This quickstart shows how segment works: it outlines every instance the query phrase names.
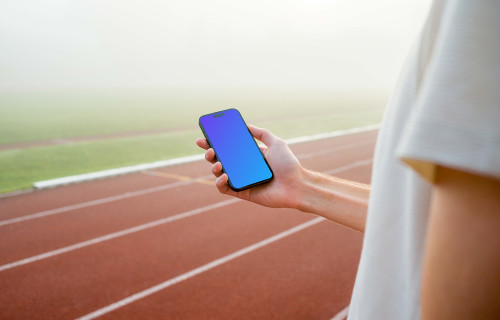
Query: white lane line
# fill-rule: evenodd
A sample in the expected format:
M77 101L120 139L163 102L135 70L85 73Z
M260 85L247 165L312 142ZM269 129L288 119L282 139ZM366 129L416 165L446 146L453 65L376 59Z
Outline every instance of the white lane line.
M344 320L348 316L349 306L349 305L347 306L332 318L329 320Z
M14 218L0 221L0 227L6 225L48 216L65 212L98 205L144 195L147 194L161 191L176 187L193 183L199 179L210 178L213 176L211 175L198 178L194 178L188 181L180 181L145 189L125 193L103 198L66 206L54 209L47 210L36 213Z
M370 131L377 130L380 128L380 124L372 124L374 125L369 125L361 127L354 128L324 133L309 136L301 137L294 138L286 140L287 144L294 144L324 139L336 137L350 135Z
M69 184L105 178L130 173L138 172L151 169L176 165L197 161L203 159L203 155L198 154L195 155L165 160L125 167L123 167L106 170L83 174L64 177L49 180L34 182L33 187L37 189L42 189Z
M58 255L99 243L127 235L164 224L189 217L211 210L232 204L241 200L236 198L218 202L217 203L191 210L178 214L133 227L81 242L65 247L47 252L0 266L0 272L9 269Z
M362 141L364 142L359 142L347 144L339 147L326 149L297 156L298 159L304 159L318 156L322 155L326 155L331 153L350 149L363 146L369 145L373 145L373 141Z
M323 173L331 175L339 173L345 171L362 166L368 165L372 163L373 159L372 158L368 158L368 159L361 160L359 161L353 162L349 164L339 167L329 170L323 172Z
M279 240L305 229L325 220L326 219L320 217L294 227L275 235L246 247L192 270L142 291L104 307L77 319L78 320L88 320L96 318L148 296L171 286L188 279L242 256Z
M38 189L49 188L74 183L93 180L146 170L197 161L203 159L203 155L198 154L190 156L160 161L149 163L145 163L137 165L106 170L84 174L65 177L42 181L35 182L33 186ZM329 138L355 134L379 129L380 125L378 124L370 125L324 133L308 136L299 137L286 140L289 145Z

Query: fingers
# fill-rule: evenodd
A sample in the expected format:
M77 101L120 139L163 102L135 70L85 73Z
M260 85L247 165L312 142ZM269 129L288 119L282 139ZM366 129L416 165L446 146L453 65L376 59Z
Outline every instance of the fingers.
M204 138L197 138L196 140L196 144L201 148L205 149L206 150L205 155L205 159L209 162L213 164L217 161L214 150L211 148L210 147L206 139Z
M221 176L216 179L216 185L220 192L221 191L222 193L226 193L222 191L226 191L226 188L229 188L227 181L228 181L228 178L227 174L222 174Z
M197 138L196 140L196 144L201 148L205 149L206 150L210 148L210 147L206 139L204 138Z
M214 163L217 161L214 150L211 148L209 148L205 153L205 159L209 162L213 164Z
M217 177L219 177L221 176L223 172L222 171L222 166L220 162L217 162L213 164L211 168L212 173Z
M220 177L216 179L216 186L218 189L220 193L230 195L236 197L238 197L238 193L231 189L230 188L228 184L228 178L227 174L223 173Z
M252 125L249 125L248 127L251 133L254 137L260 141L261 141L267 146L271 146L278 138L268 130L266 129L256 127Z

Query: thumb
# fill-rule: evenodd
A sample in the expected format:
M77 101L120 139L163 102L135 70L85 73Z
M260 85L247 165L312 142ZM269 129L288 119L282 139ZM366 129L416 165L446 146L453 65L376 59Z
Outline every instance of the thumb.
M252 125L249 125L248 127L251 133L255 138L264 143L268 147L272 145L278 138L268 130L263 128L259 128Z

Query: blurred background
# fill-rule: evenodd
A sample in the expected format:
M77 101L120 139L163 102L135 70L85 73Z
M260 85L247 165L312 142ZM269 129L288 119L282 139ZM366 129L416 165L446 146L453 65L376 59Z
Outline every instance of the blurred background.
M0 193L30 188L36 181L200 153L193 140L201 134L197 123L200 115L231 107L237 107L249 123L268 128L284 138L288 138L379 123L406 56L422 25L430 4L430 0L382 0L378 1L298 0L212 1L190 0L181 1L93 0L0 0Z

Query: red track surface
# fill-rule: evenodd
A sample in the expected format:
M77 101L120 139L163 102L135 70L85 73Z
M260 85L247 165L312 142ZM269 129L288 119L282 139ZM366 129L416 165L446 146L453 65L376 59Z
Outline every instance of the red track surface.
M209 163L199 162L36 192L0 199L0 319L68 319L81 317L108 306L114 306L100 318L127 319L330 319L349 304L362 242L362 234L329 221L322 221L237 256L229 255L314 219L312 215L289 209L269 209L241 201L226 201L232 198L218 194L209 173ZM369 160L372 156L376 131L299 144L291 147L304 166L319 171L334 171L337 176L368 183L371 171ZM115 303L141 292L145 294L117 305ZM199 270L197 274L175 278L192 270ZM142 292L163 283L165 288ZM217 265L208 265L206 269L196 269L215 261Z

